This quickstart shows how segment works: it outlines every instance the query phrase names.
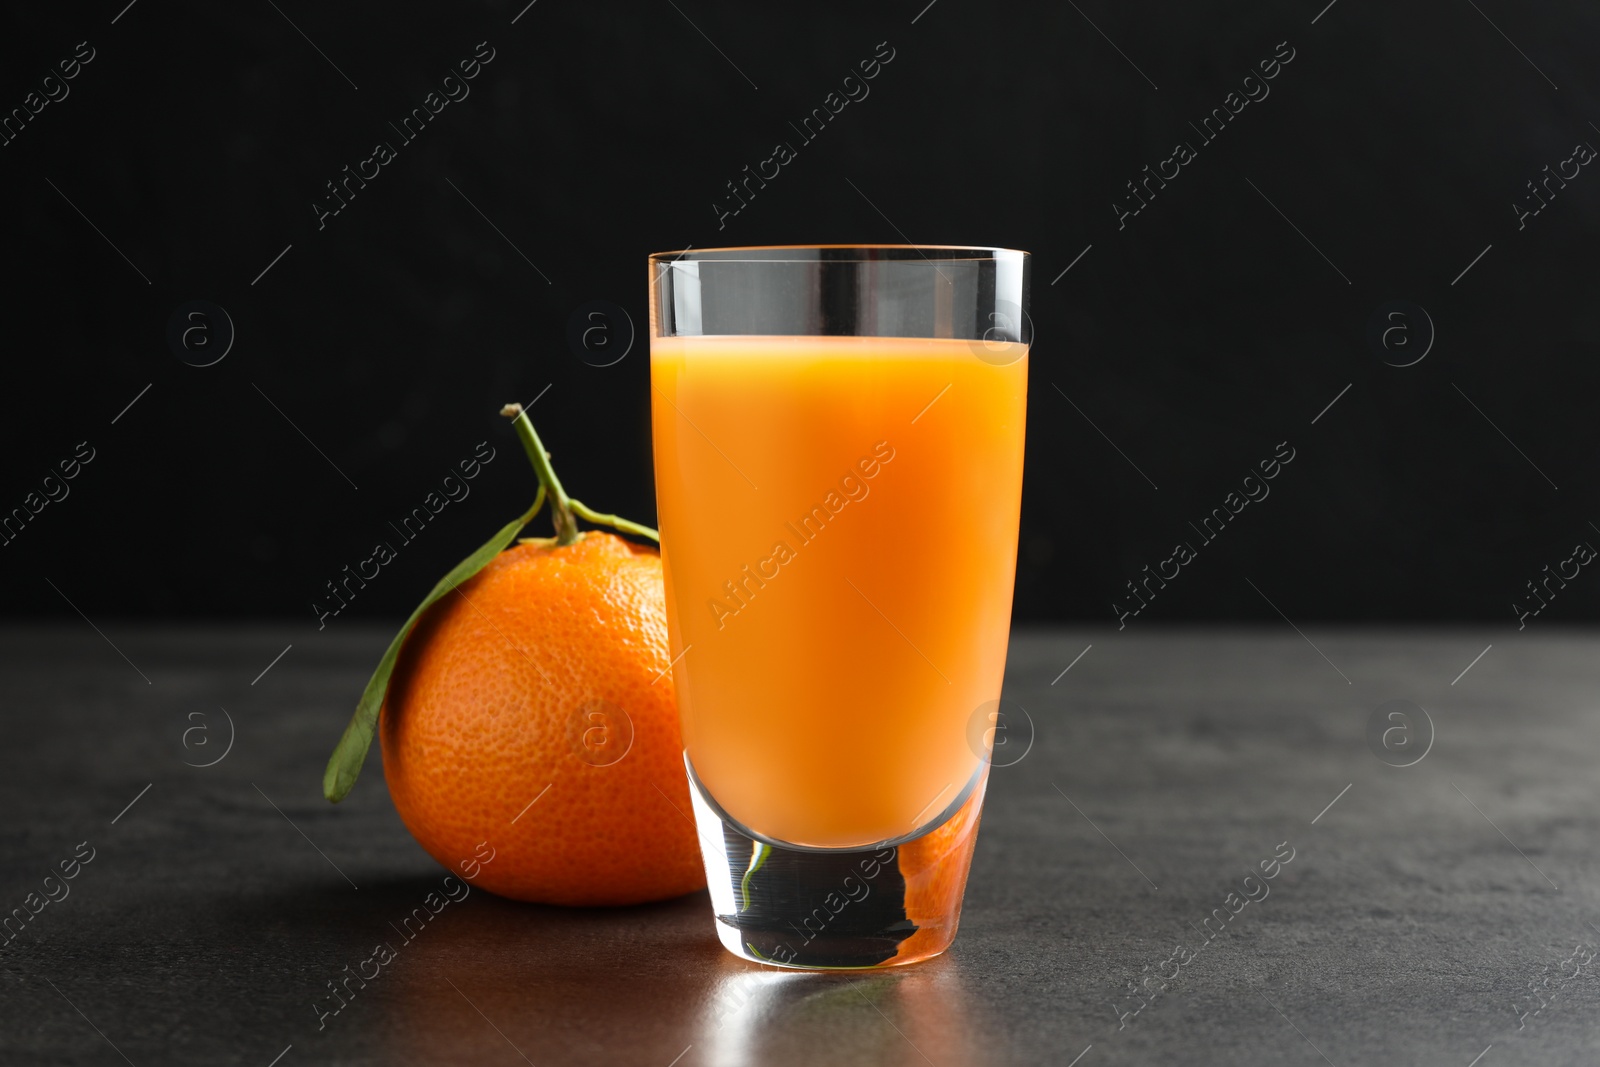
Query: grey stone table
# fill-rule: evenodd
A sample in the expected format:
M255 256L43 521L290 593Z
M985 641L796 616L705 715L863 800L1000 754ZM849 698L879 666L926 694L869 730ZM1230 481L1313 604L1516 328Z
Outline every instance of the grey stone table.
M1035 744L1022 761L994 771L960 936L946 957L901 971L849 977L764 970L733 959L716 944L705 895L620 911L522 906L478 892L450 906L320 1030L316 1002L442 880L396 818L374 766L351 799L335 809L319 796L320 766L387 635L379 630L163 629L99 619L103 636L85 624L0 632L2 908L27 913L0 942L0 1064L629 1064L1014 1064L1529 1065L1600 1063L1600 861L1596 637L1582 631L1156 630L1031 631L1014 636L1006 695L1032 717ZM1425 708L1382 723L1369 744L1368 718L1393 699ZM1249 878L1265 859L1275 879Z

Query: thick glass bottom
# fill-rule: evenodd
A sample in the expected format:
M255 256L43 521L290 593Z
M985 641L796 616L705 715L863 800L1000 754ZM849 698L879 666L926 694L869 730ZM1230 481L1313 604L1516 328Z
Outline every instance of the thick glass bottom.
M910 839L859 849L794 848L754 838L722 814L721 806L707 796L690 766L690 790L719 938L728 951L753 962L781 967L816 970L881 968L917 962L941 954L955 938L989 770L984 762L960 805L940 823Z

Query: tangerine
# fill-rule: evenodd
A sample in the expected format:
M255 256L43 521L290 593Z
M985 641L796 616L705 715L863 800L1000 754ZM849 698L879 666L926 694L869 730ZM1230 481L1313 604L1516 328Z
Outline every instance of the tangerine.
M566 546L544 539L525 541L505 551L423 613L401 649L378 720L384 773L396 811L424 850L455 872L487 842L494 858L480 866L473 884L516 900L565 905L627 905L679 896L705 886L687 786L669 656L661 558L656 550L592 530Z

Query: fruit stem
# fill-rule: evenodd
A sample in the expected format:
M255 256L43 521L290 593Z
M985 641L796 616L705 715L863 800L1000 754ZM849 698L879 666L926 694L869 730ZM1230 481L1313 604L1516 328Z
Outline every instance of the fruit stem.
M580 516L591 523L608 525L623 532L651 539L659 544L659 533L654 529L611 514L599 513L567 495L550 462L550 456L521 404L511 403L502 408L501 414L511 419L540 483L540 497L548 495L551 504L557 546L565 546L576 542L581 536L575 519Z
M511 403L502 408L501 414L512 419L517 434L532 463L541 486L547 492L551 505L557 545L569 545L577 541L579 533L570 500L550 463L550 457L521 404Z
M592 523L609 525L623 532L650 539L659 544L660 539L659 532L655 529L612 514L598 513L573 497L569 503L574 512L579 516Z

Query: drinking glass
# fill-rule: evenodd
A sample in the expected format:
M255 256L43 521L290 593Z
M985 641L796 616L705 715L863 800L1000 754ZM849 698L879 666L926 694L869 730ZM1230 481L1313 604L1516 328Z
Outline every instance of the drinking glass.
M994 745L1012 602L1024 448L1030 265L1027 253L992 247L821 246L712 249L656 254L649 259L653 445L671 653L692 802L720 940L733 954L765 964L810 969L870 968L915 962L943 952L955 936Z

